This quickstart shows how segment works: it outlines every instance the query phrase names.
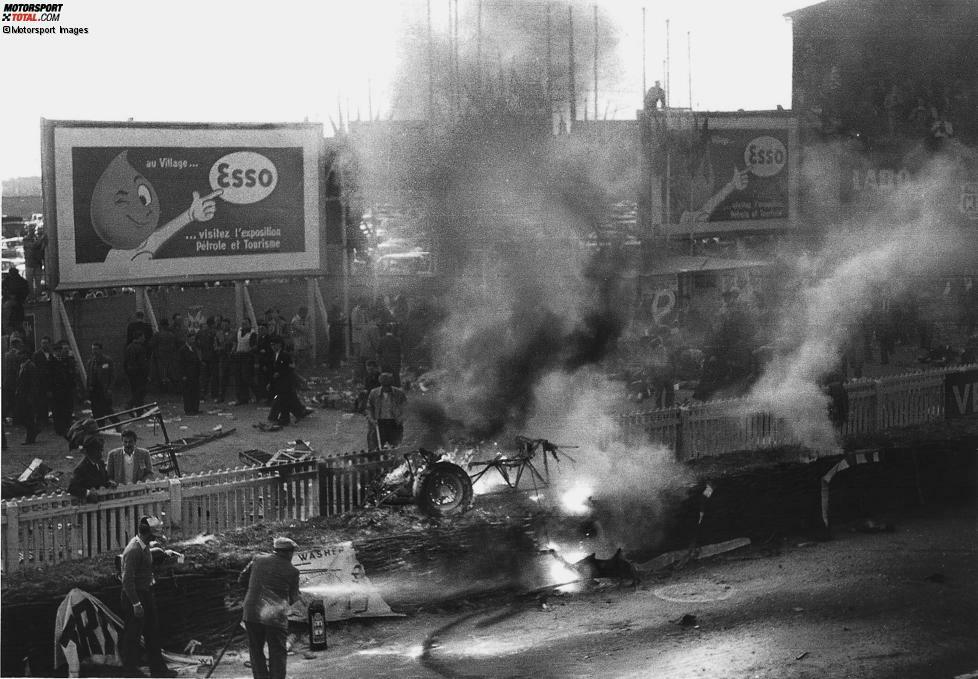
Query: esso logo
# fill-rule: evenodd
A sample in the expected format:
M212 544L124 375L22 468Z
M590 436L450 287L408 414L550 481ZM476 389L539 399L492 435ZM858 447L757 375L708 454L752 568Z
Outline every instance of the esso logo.
M241 151L229 154L216 161L210 170L209 177L210 186L214 190L222 189L221 198L227 202L239 204L249 204L258 202L270 195L277 185L278 177L277 171L273 163L263 155L249 151Z
M767 177L775 175L783 169L787 161L787 149L779 139L769 136L761 136L749 141L744 153L744 161L747 168L756 176Z

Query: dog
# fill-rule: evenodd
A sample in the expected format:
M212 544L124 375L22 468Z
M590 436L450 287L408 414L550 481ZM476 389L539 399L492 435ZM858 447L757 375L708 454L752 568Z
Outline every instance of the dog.
M623 584L628 579L632 587L637 588L640 583L638 572L634 565L623 557L622 550L619 547L611 559L598 559L594 553L574 563L574 568L583 576L593 582L600 578L617 579L620 588Z

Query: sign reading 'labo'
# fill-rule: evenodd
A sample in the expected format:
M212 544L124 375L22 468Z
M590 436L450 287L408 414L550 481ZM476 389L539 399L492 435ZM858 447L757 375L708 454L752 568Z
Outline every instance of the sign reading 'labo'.
M958 418L978 414L978 369L954 373L950 373L946 376L945 387L945 412L948 419Z

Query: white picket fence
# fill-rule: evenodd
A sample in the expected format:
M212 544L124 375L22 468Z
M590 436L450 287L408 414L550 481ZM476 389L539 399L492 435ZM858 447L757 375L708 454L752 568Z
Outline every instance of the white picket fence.
M213 471L101 490L97 503L82 503L66 493L27 497L1 503L2 571L9 574L22 568L48 565L113 552L120 553L134 533L138 518L146 513L162 517L170 542L202 534L217 533L259 523L304 519L347 512L363 504L367 484L398 463L399 450L332 456L270 467L262 466ZM799 442L786 422L766 412L756 411L748 399L734 399L618 416L622 428L628 440L660 443L674 449L680 461L744 450L770 448ZM944 382L946 374L978 367L964 366L875 379L854 380L848 383L849 411L843 435L851 436L944 419Z
M319 462L314 460L267 467L251 467L206 472L177 478L156 480L98 491L98 502L82 503L67 493L60 493L29 497L3 502L0 520L3 539L2 558L3 572L10 573L24 567L41 566L122 550L134 534L139 517L148 513L161 517L170 541L243 527L263 521L305 520L319 514Z
M747 398L716 401L618 416L618 420L627 439L634 442L647 442L663 444L676 451L677 457L684 461L738 451L769 448L800 443L799 439L785 420L760 410ZM910 373L879 378L853 380L846 384L849 404L847 420L841 432L844 437L867 434L890 428L943 420L945 415L944 386L946 374L974 369L978 366L970 365Z

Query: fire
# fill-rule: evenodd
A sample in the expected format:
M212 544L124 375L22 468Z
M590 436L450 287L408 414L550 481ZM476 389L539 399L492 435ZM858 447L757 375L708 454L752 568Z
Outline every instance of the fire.
M496 492L507 486L504 481L497 473L486 473L473 484L473 491L475 495L483 495Z
M588 485L579 484L561 494L561 506L565 513L572 516L583 516L589 514L593 509L590 500L594 490Z
M551 541L546 547L551 551L551 556L547 561L545 565L547 577L551 583L562 586L556 588L559 592L569 593L577 591L581 588L579 581L582 575L573 567L573 563L585 557L584 550L579 547L563 547Z

